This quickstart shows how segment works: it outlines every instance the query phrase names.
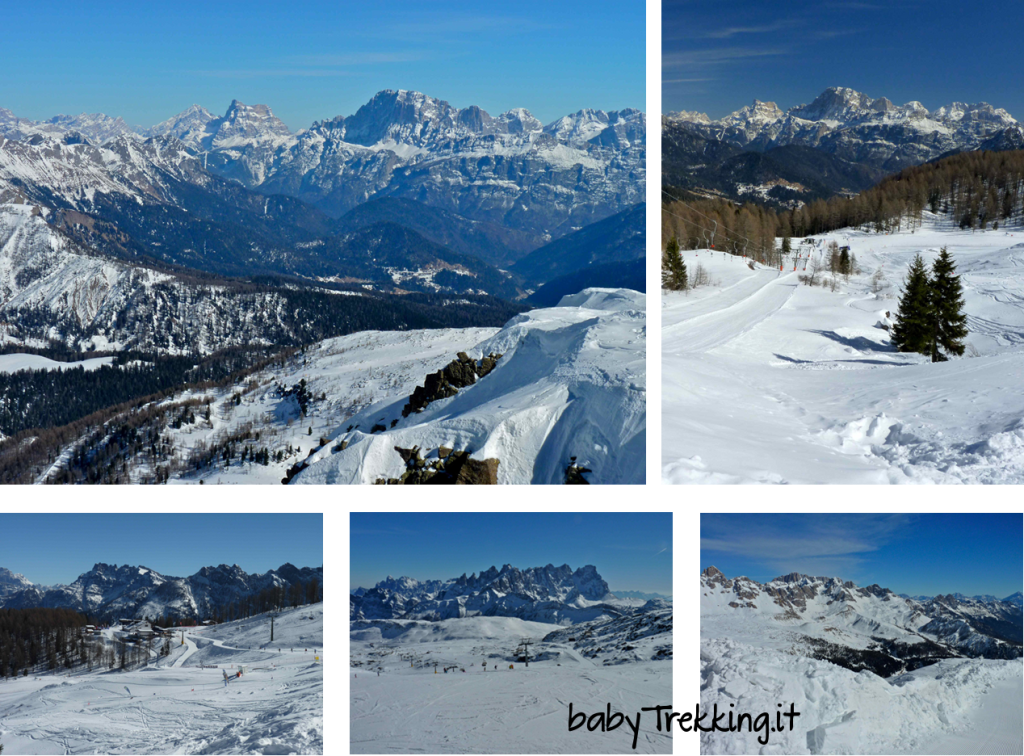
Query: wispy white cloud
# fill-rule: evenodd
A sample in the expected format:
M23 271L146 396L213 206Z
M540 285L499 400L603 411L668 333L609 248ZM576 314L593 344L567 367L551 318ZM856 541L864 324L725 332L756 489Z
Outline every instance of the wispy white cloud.
M783 19L768 24L748 26L738 26L728 27L711 31L704 34L705 37L711 39L725 39L742 34L763 34L772 33L797 26L800 22L795 19Z
M721 515L702 520L701 551L739 557L759 565L773 576L790 572L850 578L869 560L871 554L896 538L912 521L912 515L781 515L770 518L758 518L755 525L745 524L744 515Z
M760 58L771 57L787 54L789 50L783 47L752 47L735 46L706 50L692 50L672 52L663 55L662 64L664 70L693 70L698 71L713 67L736 62Z
M808 36L813 39L824 40L861 33L865 29L818 29L813 31L809 32Z

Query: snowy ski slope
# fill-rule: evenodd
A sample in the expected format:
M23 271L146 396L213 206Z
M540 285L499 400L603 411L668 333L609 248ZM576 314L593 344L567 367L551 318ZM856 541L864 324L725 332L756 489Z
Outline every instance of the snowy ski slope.
M858 753L863 754L934 753L1021 753L1022 660L948 659L889 680L867 671L856 673L830 663L795 655L769 645L755 646L730 640L705 638L702 628L701 655L701 708L750 713L755 717L762 712L775 713L779 702L792 703L799 714L792 731L768 732L768 748L762 751L764 732L701 733L701 753L732 754L775 753L798 754Z
M585 655L564 640L542 643L538 640L560 628L556 625L503 617L474 617L437 622L387 621L352 623L350 680L351 702L351 753L672 753L671 735L656 730L652 715L642 714L636 750L632 751L632 731L625 725L608 732L567 729L569 703L590 715L610 708L634 718L640 707L671 703L672 695L671 661L616 662L609 657ZM657 643L665 641L665 633L629 641L649 660ZM529 667L515 659L514 648L524 636L535 639Z
M155 657L148 666L126 671L100 669L76 670L66 676L49 674L0 681L0 740L7 754L155 753L323 753L323 665L315 660L323 657L323 604L282 611L274 623L274 644L269 644L270 618L266 615L213 627L184 629L184 645L178 632L170 657ZM235 674L240 664L248 667L247 673L225 685L222 673ZM107 631L108 640L116 636L117 628Z
M807 254L778 271L705 249L683 253L691 271L699 262L716 282L712 287L663 295L663 479L673 483L907 483L1007 483L1024 481L1024 395L1019 390L1019 377L1024 371L1024 230L963 231L928 213L921 229L886 235L846 229L817 237L813 255L820 259L829 240L850 246L862 272L840 281L838 291L799 284ZM900 284L913 257L919 251L929 265L943 245L949 248L963 278L969 326L968 357L932 366L923 356L895 353L881 324L896 310Z

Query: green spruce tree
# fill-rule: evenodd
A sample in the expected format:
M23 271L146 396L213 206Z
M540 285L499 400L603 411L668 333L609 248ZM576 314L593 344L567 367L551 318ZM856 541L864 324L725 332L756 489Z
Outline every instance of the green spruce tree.
M956 267L945 246L933 264L931 282L933 317L933 326L931 358L933 362L946 360L948 355L962 356L965 349L963 341L968 332L960 277L955 273Z
M901 352L916 352L930 355L934 332L932 312L932 289L923 258L918 253L912 263L906 279L903 292L891 331L891 343Z
M674 235L668 243L663 253L662 268L662 284L665 289L677 291L685 290L688 285L688 277L686 267L681 255L678 241Z

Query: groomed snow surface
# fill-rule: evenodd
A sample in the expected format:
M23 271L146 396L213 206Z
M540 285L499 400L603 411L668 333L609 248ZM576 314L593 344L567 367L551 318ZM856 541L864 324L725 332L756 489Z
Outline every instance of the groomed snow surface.
M850 247L862 272L839 282L838 291L799 284L807 256L788 260L782 272L709 250L687 251L683 256L691 274L700 263L715 283L686 293L665 293L663 299L663 479L675 483L1024 483L1024 395L1019 386L1024 370L1024 229L961 231L945 219L926 213L922 228L886 235L848 229L815 237L814 257L821 259L830 240ZM930 265L942 247L949 247L964 286L969 333L968 356L933 365L923 355L895 353L881 324L895 311L907 268L917 252Z
M265 615L212 627L185 629L184 646L178 631L169 657L155 657L148 666L129 671L74 671L69 675L49 674L0 680L0 738L5 754L176 753L270 753L323 754L323 665L314 658L323 659L323 603L282 611L274 621L274 644L270 644L270 616ZM224 686L223 671L234 675L243 664L249 671ZM118 628L105 631L111 641Z
M548 657L525 664L508 660L521 637L538 639L560 628L556 625L502 617L472 617L438 622L395 621L353 623L351 647L351 753L672 753L671 735L656 730L653 713L642 713L636 751L632 749L633 732L625 723L613 731L568 730L568 709L590 715L611 709L634 718L641 707L672 703L672 663L665 660L608 665L580 654L569 644L545 644Z
M784 718L782 732L718 732L701 734L701 753L716 754L898 754L1022 754L1023 681L1021 660L949 659L888 680L867 671L855 673L827 662L730 640L704 638L701 643L701 709L710 711L716 703L719 711L758 714L766 711L773 726L777 710L788 711L791 702L798 713L791 732Z

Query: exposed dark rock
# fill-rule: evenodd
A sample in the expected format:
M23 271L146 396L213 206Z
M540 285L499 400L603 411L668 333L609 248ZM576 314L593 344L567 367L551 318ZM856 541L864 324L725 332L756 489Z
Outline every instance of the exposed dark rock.
M491 372L502 355L493 353L484 358L479 365L464 352L459 352L456 359L440 370L427 376L423 386L417 386L402 412L403 418L414 412L420 412L433 401L457 395L459 389L474 384L478 378Z
M410 449L406 449L396 446L395 449L406 464L408 466L411 460L419 457L419 446L415 446Z
M387 430L386 426L382 424L378 423L373 425L370 431L371 434Z
M589 485L589 482L583 477L584 473L592 472L591 469L581 466L575 465L576 457L570 457L570 462L565 471L565 484L580 485Z
M482 461L471 459L467 455L456 476L455 484L462 485L497 484L497 475L499 460L495 458L489 458Z
M308 466L308 458L300 463L293 464L287 471L285 476L281 482L287 486L294 477Z
M438 458L426 460L422 457L418 445L408 449L396 446L395 450L401 457L406 466L406 470L399 479L388 479L387 484L420 485L465 485L496 484L499 460L492 458L484 460L472 459L469 451L457 451L444 447L438 450ZM378 479L377 483L385 483L384 479Z
M497 360L502 355L497 355L491 354L481 360L477 369L477 374L480 379L491 372L497 364Z

